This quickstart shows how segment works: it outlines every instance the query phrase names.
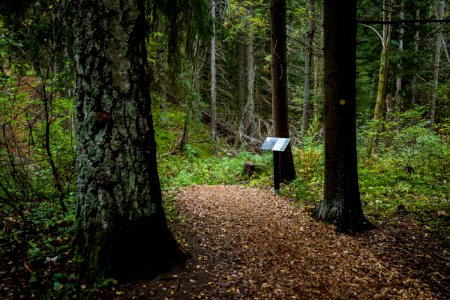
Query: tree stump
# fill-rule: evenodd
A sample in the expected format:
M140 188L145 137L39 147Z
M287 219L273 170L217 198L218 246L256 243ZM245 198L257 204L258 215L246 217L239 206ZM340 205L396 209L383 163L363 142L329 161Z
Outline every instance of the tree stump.
M245 162L243 166L242 176L246 178L248 178L257 173L258 173L259 169L259 167L252 162Z

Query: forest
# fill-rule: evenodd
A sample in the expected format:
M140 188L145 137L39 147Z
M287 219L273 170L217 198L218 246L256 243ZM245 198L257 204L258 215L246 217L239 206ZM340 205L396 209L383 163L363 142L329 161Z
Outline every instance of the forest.
M346 1L286 0L4 0L0 4L0 299L450 299L450 57L447 42L450 38L450 10L445 0L350 0ZM266 137L290 139L283 152L261 149Z

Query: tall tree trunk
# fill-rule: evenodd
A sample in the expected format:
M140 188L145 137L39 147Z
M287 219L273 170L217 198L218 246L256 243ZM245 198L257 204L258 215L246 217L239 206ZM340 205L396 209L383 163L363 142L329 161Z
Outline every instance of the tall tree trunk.
M321 81L323 77L323 56L317 55L312 57L315 59L313 63L314 97L313 113L315 125L317 125L319 120L322 116L323 110L323 105L322 101L323 95L323 82ZM323 10L319 10L321 11L319 18L320 24L323 24ZM323 26L318 26L320 27L316 27L316 30L320 30ZM316 127L315 130L319 130Z
M254 92L255 76L254 54L253 39L253 33L248 33L251 35L248 37L247 50L247 99L245 107L245 128L246 134L252 137L254 133L255 125L255 118L254 114L255 106Z
M315 14L314 16L315 8L315 0L308 0L308 8L309 22L307 36L308 40L308 44L306 49L305 66L304 92L304 101L303 112L302 129L303 133L305 136L309 127L311 111L310 102L310 85L311 77L313 66L312 67L313 55L313 46L315 30Z
M166 85L165 62L165 52L163 43L160 34L163 30L161 20L157 20L158 24L157 26L158 30L158 34L156 38L157 48L157 60L156 65L157 67L159 80L158 81L160 93L160 100L161 118L162 124L167 125L168 122L167 117L167 90Z
M412 84L411 106L414 106L416 104L417 88L417 76L413 75ZM417 56L419 50L420 36L420 32L419 27L420 29L419 23L416 23L416 29L414 37L414 51ZM416 10L416 20L420 19L420 9ZM416 66L417 64L417 58L414 58L414 62Z
M255 107L254 89L255 81L255 74L254 51L254 44L253 46L254 38L254 32L250 29L248 33L246 46L247 70L247 94L245 108L245 133L251 137L253 137L255 128L255 117L254 113ZM253 17L253 13L254 9L251 5L248 9L250 16Z
M243 142L243 136L245 133L245 77L245 46L241 39L239 42L239 84L238 82L239 88L239 142Z
M287 55L286 42L286 5L285 0L271 0L271 46L272 58L271 62L272 76L272 110L274 126L274 135L277 137L289 137L288 108L287 83L287 74L286 59ZM280 177L280 181L289 181L294 179L296 175L293 160L291 147L289 144L284 152L279 153L279 158L278 173Z
M369 141L368 152L367 150L369 156L373 156L375 154L376 146L378 142L379 134L383 129L382 122L384 119L384 104L387 91L387 82L389 62L389 53L390 45L392 24L383 24L382 49L380 61L380 65L378 81L377 95L374 112L373 121L374 119L373 135ZM385 0L384 5L383 20L388 22L392 20L391 4L391 0Z
M324 69L325 87L325 172L324 198L317 212L317 218L335 224L340 231L355 231L370 228L370 225L363 214L358 184L356 141L356 10L356 0L343 1L324 0L324 53L325 65Z
M322 95L320 82L322 67L322 63L321 58L317 55L313 64L313 85L314 95L313 116L314 122L318 121L320 119L320 115L322 110L322 106L320 102L321 96Z
M430 119L431 125L434 125L436 117L436 107L437 95L439 84L440 61L441 51L441 36L442 34L440 30L438 30L435 35L435 53L434 66L434 70L433 75L434 73L433 90L432 99L430 111ZM445 10L445 0L440 0L435 10L435 17L439 20L442 16Z
M149 71L147 63L144 2L136 0L124 1L117 0L105 1L93 1L81 0L76 3L77 12L74 24L75 44L74 49L77 77L76 101L77 111L77 193L78 199L76 244L78 253L82 255L91 279L95 281L111 276L124 277L155 273L167 266L169 262L179 260L183 255L167 226L163 209L156 160L156 151L149 88Z
M213 154L216 150L217 136L216 130L217 132L217 110L216 97L217 93L216 86L216 30L215 25L213 22L213 34L211 40L210 58L210 62L211 90L210 89L211 95L211 122L210 134L213 150ZM216 13L216 5L215 0L210 0L211 10L211 18L215 23Z
M396 78L396 91L394 96L394 100L392 104L391 111L394 111L396 107L400 104L401 93L402 87L402 71L403 67L402 63L402 59L400 58L399 62L397 64L398 72ZM403 24L400 24L399 35L398 39L399 43L398 49L400 57L402 55L403 49L403 44L404 28ZM399 20L404 20L405 13L404 10L404 1L401 1L400 6ZM389 120L390 116L388 115L386 119Z

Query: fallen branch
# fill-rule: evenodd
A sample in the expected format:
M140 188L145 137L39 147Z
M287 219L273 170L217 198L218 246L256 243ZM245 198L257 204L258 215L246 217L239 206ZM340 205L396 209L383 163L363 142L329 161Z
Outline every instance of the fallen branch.
M219 130L225 132L230 135L232 135L236 138L240 138L244 140L244 142L254 149L255 150L260 148L261 142L260 140L250 136L244 133L241 133L235 128L231 125L220 119L217 119L216 122L217 122L217 126ZM207 111L202 111L202 115L205 121L209 123L211 119L211 114Z

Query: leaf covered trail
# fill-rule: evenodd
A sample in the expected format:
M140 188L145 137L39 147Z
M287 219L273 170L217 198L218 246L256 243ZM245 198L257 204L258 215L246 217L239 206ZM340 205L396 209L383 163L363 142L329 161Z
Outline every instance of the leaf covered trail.
M183 280L177 279L176 289L173 294L177 298L188 298L196 296L211 298L309 299L377 299L381 298L410 299L428 299L439 298L428 285L416 278L409 278L408 272L391 266L376 255L360 241L368 236L353 237L337 233L333 227L313 220L308 213L295 208L285 199L276 195L271 191L235 186L194 186L182 189L176 198L182 223L179 227L180 231L175 233L193 255L187 267L191 270L191 278L183 285Z

